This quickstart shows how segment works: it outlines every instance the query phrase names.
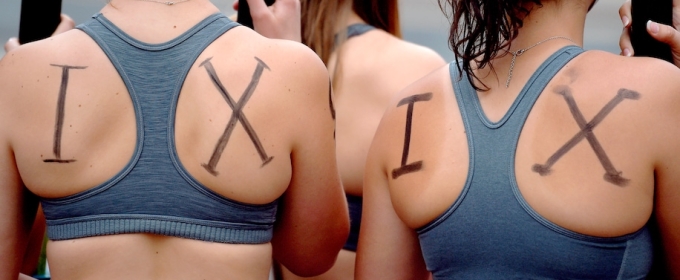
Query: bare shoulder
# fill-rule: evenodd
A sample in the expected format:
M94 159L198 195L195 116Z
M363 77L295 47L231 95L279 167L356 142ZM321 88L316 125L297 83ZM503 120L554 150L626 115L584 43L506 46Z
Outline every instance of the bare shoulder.
M399 92L392 101L398 103L397 99L400 100L421 92L430 92L434 95L442 97L453 94L452 79L450 72L449 64L441 65L431 69L430 72L419 78ZM457 77L453 77L454 80Z
M392 38L395 40L390 40L389 52L387 52L387 56L391 59L398 61L403 64L411 66L419 66L426 70L431 70L437 67L444 65L445 63L444 59L437 53L433 50L427 47L423 46L402 39Z
M6 54L3 60L13 61L20 64L29 66L34 65L38 66L44 64L45 61L56 62L71 60L78 58L85 60L89 59L93 53L100 51L92 39L86 34L80 30L76 29L72 29L55 36L42 40L37 41L22 45Z
M12 111L28 110L36 107L26 107L27 104L36 104L33 99L40 100L40 94L46 85L51 85L59 80L61 68L77 66L84 63L90 59L94 49L89 47L86 42L93 44L87 35L78 30L72 30L50 38L23 45L7 53L0 61L0 84L4 85L0 89L0 111L6 112L0 117L11 123Z
M273 64L277 65L289 75L305 79L314 79L321 78L327 81L327 71L325 66L319 57L310 49L306 46L300 43L287 40L274 40L264 38L268 43L261 46L267 49L265 56L270 58L273 62Z
M584 70L584 84L590 89L589 94L579 97L589 101L597 101L589 103L601 104L615 94L623 94L624 90L635 93L636 103L636 110L632 110L623 120L630 124L634 124L640 135L654 135L654 137L647 137L650 147L657 152L657 157L664 157L672 147L667 146L668 142L672 142L680 136L680 129L677 125L680 119L680 69L671 63L656 59L644 57L623 57L609 53L589 51L583 54L582 61L578 67Z
M303 44L293 41L267 38L246 27L238 27L227 33L228 37L224 36L215 42L212 47L206 50L206 52L217 52L229 55L235 58L244 58L249 59L256 57L264 62L275 72L274 68L278 69L283 74L294 77L298 74L304 74L309 78L315 78L315 76L310 77L309 75L318 75L323 76L327 72L323 63L320 59L313 51ZM233 64L233 60L228 62Z
M362 48L368 56L372 56L379 60L381 65L385 65L392 72L396 72L400 71L404 72L415 73L419 78L429 73L435 69L445 64L445 62L441 56L432 49L401 39L379 29L377 32L367 33L366 43L373 46L370 48Z
M100 62L95 59L105 58L102 51L88 35L78 29L74 29L55 36L42 40L23 45L7 53L0 61L0 72L2 72L0 78L6 81L5 85L25 85L28 80L32 82L29 84L40 85L40 80L34 78L45 74L45 79L48 75L45 73L60 67L90 64L96 64Z
M653 116L653 112L658 112L667 106L675 112L680 104L680 69L672 64L658 59L643 57L625 57L602 51L587 51L573 60L567 67L568 71L563 71L569 79L580 87L581 91L588 94L582 94L579 98L592 101L609 98L611 94L615 94L619 90L624 89L637 92L642 95L641 102L658 108L654 110L645 110L641 112L642 116ZM667 118L672 116L669 111Z
M303 87L322 87L325 93L329 85L329 75L326 67L317 54L306 46L300 43L286 40L274 40L266 39L271 41L271 51L266 54L273 61L274 65L287 75L291 82L295 82L296 85Z
M374 164L378 164L387 180L391 198L395 212L407 227L414 229L422 227L444 211L451 203L450 197L455 197L464 184L465 176L456 176L456 174L466 174L467 167L466 154L467 150L465 130L456 101L453 85L457 77L451 77L448 65L437 69L407 87L393 98L382 120L373 142L371 149Z
M300 43L286 40L271 39L264 37L250 29L243 27L238 27L227 33L206 49L197 62L212 57L215 67L221 67L221 75L248 80L252 74L251 70L260 64L267 73L266 78L268 82L263 81L262 86L267 87L266 91L274 93L283 93L286 97L291 94L314 95L318 92L323 92L323 95L327 94L329 80L328 73L325 66L318 56L310 49Z
M318 56L310 49L300 43L286 40L269 39L245 27L237 27L224 35L204 51L198 59L195 67L199 67L201 62L209 58L222 79L226 83L230 83L236 87L245 88L254 76L253 71L262 71L262 75L258 77L258 98L267 104L269 113L277 112L281 117L280 121L292 126L299 119L308 119L314 115L327 115L330 122L333 110L329 105L329 94L330 82L328 72L325 66ZM302 127L290 127L291 135L301 135L295 132ZM306 108L306 110L300 110L291 108Z
M363 92L370 92L376 96L384 97L384 102L409 85L445 64L444 60L436 53L430 49L407 42L381 30L376 30L351 39L344 44L340 51L343 80L346 84L353 85Z
M610 81L618 83L623 82L639 88L653 90L656 96L678 90L676 86L680 85L680 69L672 64L661 60L645 57L624 57L610 53L601 51L589 51L584 54L585 69L589 69L589 73L600 73L600 77L604 78L599 82Z
M448 65L438 68L406 87L398 93L392 96L373 143L382 143L374 147L378 150L394 150L393 146L400 146L404 143L401 143L398 136L403 134L404 107L418 107L417 114L419 118L434 119L442 116L442 111L446 111L449 106L455 101ZM397 155L392 153L386 160L390 162L399 162L399 159L394 159L388 158Z
M380 149L385 148L393 150L387 146L402 146L401 140L397 140L403 133L404 111L408 106L408 111L419 119L423 119L428 123L427 127L435 126L446 117L445 113L455 106L455 99L448 65L438 68L407 86L396 94L392 95L388 106L384 114L379 128L373 143L384 141L383 143L391 143L388 145L380 145ZM425 130L418 132L423 135L429 133ZM413 110L410 108L416 108L417 110ZM390 162L395 162L391 158Z

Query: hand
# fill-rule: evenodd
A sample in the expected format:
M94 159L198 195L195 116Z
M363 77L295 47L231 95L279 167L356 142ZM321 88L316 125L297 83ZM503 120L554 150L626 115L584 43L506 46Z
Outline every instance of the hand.
M680 0L673 0L673 27L656 23L651 21L647 22L647 32L655 39L666 44L670 45L672 51L674 63L676 66L680 67L680 31L676 30L680 28ZM620 55L628 56L632 56L634 53L630 38L630 27L632 23L631 8L631 1L628 0L620 7L619 12L624 28L620 38L619 44L622 51Z
M250 13L253 19L253 23L255 31L266 37L274 39L286 39L301 42L301 15L300 0L277 0L272 6L267 7L264 0L247 0L250 8ZM234 10L238 10L238 0L233 4Z
M60 23L57 27L52 36L59 34L72 29L76 26L73 20L68 16L64 14L61 14L61 19ZM8 52L20 46L20 44L17 38L13 37L8 40L4 46L5 52Z
M50 36L54 36L59 34L70 30L75 28L75 22L69 16L65 14L61 14L61 19L60 23L57 27L53 34Z

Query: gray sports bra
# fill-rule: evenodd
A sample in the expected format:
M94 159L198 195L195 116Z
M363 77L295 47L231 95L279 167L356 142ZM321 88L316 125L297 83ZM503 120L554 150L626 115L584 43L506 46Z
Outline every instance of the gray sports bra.
M357 23L349 26L346 29L347 34L346 35L346 40L349 40L350 38L360 36L367 32L374 30L376 28L368 24L362 23ZM340 43L341 35L341 33L339 33L334 36L334 42L336 49Z
M98 43L118 72L128 89L135 111L137 127L137 142L133 158L122 171L106 182L89 190L65 198L41 200L47 222L48 237L52 240L61 240L103 235L134 233L148 233L222 243L241 243L252 244L269 242L272 238L277 206L277 201L264 205L250 205L234 201L217 194L196 181L183 167L176 152L174 140L174 122L176 106L181 88L190 68L202 51L218 37L237 25L221 14L214 14L173 40L160 44L147 44L130 37L99 13L89 21L77 27Z
M450 65L451 78L468 139L470 163L466 184L460 196L448 210L433 222L418 230L422 251L427 267L436 279L644 279L650 269L652 261L652 245L649 231L647 226L632 234L615 238L601 238L580 234L561 227L543 218L528 205L518 189L515 177L515 152L522 127L535 102L548 83L560 69L572 59L583 52L581 48L570 46L559 50L543 63L527 83L505 116L496 123L490 122L483 113L477 94L466 77L459 81L455 62Z

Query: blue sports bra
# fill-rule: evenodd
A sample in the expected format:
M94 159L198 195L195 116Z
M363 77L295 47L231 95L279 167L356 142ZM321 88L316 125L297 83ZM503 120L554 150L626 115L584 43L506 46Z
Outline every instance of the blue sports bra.
M490 122L483 113L476 92L465 75L460 81L455 63L450 64L451 78L468 139L470 163L466 184L460 196L448 210L434 221L417 231L427 268L432 272L434 279L643 279L649 273L652 261L652 248L651 237L647 226L632 234L614 238L602 238L584 235L563 228L545 219L532 209L520 194L515 177L515 152L522 127L537 98L557 72L572 59L583 52L581 48L570 46L559 50L543 63L527 83L506 115L496 123Z
M346 40L349 40L350 38L360 36L367 32L374 30L376 28L368 24L362 23L357 23L351 25L346 28ZM339 33L334 35L334 44L336 48L342 43L345 41L341 42L340 41L341 37L342 33Z
M347 27L347 39L358 36L362 35L367 32L374 30L376 28L368 24L358 23L357 24L353 24Z
M89 21L77 27L86 33L101 47L124 81L134 106L137 128L137 144L132 159L122 171L106 182L89 190L63 198L55 199L41 199L47 222L48 237L52 240L62 240L104 235L135 233L148 233L214 242L254 244L269 242L272 238L277 206L277 201L264 205L250 205L234 201L219 195L199 183L182 167L175 149L174 136L174 122L176 106L181 88L189 70L202 51L217 38L238 24L231 21L222 14L213 14L177 38L162 44L146 44L127 35L101 14L97 14Z

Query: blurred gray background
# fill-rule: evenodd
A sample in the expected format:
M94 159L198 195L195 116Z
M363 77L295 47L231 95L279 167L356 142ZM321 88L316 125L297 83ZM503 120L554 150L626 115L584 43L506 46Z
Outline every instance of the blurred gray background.
M430 47L439 53L447 60L452 60L453 56L447 45L448 29L448 21L440 10L436 0L399 0L400 4L401 20L404 38L409 41ZM624 0L599 0L587 18L584 49L599 49L619 54L618 39L622 27L618 15L618 9ZM0 42L4 45L8 38L17 36L21 2L20 0L0 0ZM78 23L85 21L105 5L106 0L63 0L63 12L68 14ZM233 14L232 6L233 0L212 0L225 14ZM4 56L4 50L0 47L0 57Z

